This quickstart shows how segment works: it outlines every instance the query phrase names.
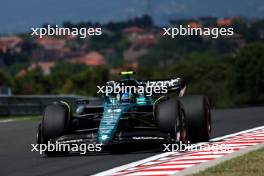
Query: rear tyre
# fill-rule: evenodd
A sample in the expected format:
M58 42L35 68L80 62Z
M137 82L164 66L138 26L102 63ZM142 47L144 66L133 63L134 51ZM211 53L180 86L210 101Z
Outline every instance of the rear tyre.
M157 122L159 129L163 132L169 133L173 141L177 142L182 141L182 143L187 143L188 133L187 127L186 124L185 114L182 106L177 99L170 99L162 101L156 106L155 111L155 118Z
M211 135L212 128L211 121L211 114L209 101L207 96L201 95L194 95L190 96L180 97L180 101L184 107L184 111L186 116L188 129L189 140L192 142L204 142L209 140Z
M40 131L41 139L41 143L46 144L48 143L48 141L52 140L65 134L66 130L68 125L69 113L68 107L63 104L54 104L49 106L45 109L44 114L41 125L41 133ZM65 154L65 152L61 152L53 151L55 152L46 151L45 154L49 156L53 155L64 154Z

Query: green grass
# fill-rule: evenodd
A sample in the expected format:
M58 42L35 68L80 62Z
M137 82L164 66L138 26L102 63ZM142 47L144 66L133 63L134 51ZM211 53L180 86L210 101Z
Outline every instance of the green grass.
M0 115L0 120L8 120L23 121L28 120L33 121L42 119L41 118L41 116L5 116L1 117Z
M257 150L238 157L224 162L218 165L196 174L192 175L193 176L264 176L264 148Z

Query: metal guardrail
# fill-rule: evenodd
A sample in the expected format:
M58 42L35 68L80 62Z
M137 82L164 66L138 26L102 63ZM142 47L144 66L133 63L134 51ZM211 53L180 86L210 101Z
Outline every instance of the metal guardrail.
M0 117L3 116L14 116L35 115L40 115L42 114L44 109L47 105L51 104L56 101L65 101L72 105L71 106L75 107L75 101L78 99L82 99L87 98L95 101L99 101L99 99L91 97L87 97L71 95L20 95L16 96L0 96Z

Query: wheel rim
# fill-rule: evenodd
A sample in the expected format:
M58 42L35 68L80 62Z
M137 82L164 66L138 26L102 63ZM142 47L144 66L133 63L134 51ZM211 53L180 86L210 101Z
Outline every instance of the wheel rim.
M175 130L176 138L176 142L180 141L181 133L180 135L179 124L178 126L179 122L179 118L177 118L176 121Z
M183 119L183 125L181 129L181 139L180 140L185 144L187 144L188 140L187 130L186 125Z
M211 118L210 113L211 115L209 106L207 103L206 110L206 127L208 135L209 136L210 136L212 128L211 125Z
M177 142L181 141L182 143L187 144L188 140L187 130L185 122L185 117L183 111L181 115L177 120L176 119L177 124L176 139ZM181 119L181 124L180 126L180 122L179 118Z

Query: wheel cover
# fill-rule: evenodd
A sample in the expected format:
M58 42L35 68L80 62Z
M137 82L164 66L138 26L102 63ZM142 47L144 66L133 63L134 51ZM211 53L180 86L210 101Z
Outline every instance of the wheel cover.
M211 134L211 129L212 131L211 122L211 114L210 109L208 103L205 110L206 122L206 129L209 137Z
M176 141L180 141L185 144L189 143L188 142L187 127L186 129L185 116L183 112L182 112L179 118L178 117L176 121L178 125L177 126L176 131L177 129L176 134ZM181 121L180 121L179 119L181 119ZM181 124L179 123L181 122Z

